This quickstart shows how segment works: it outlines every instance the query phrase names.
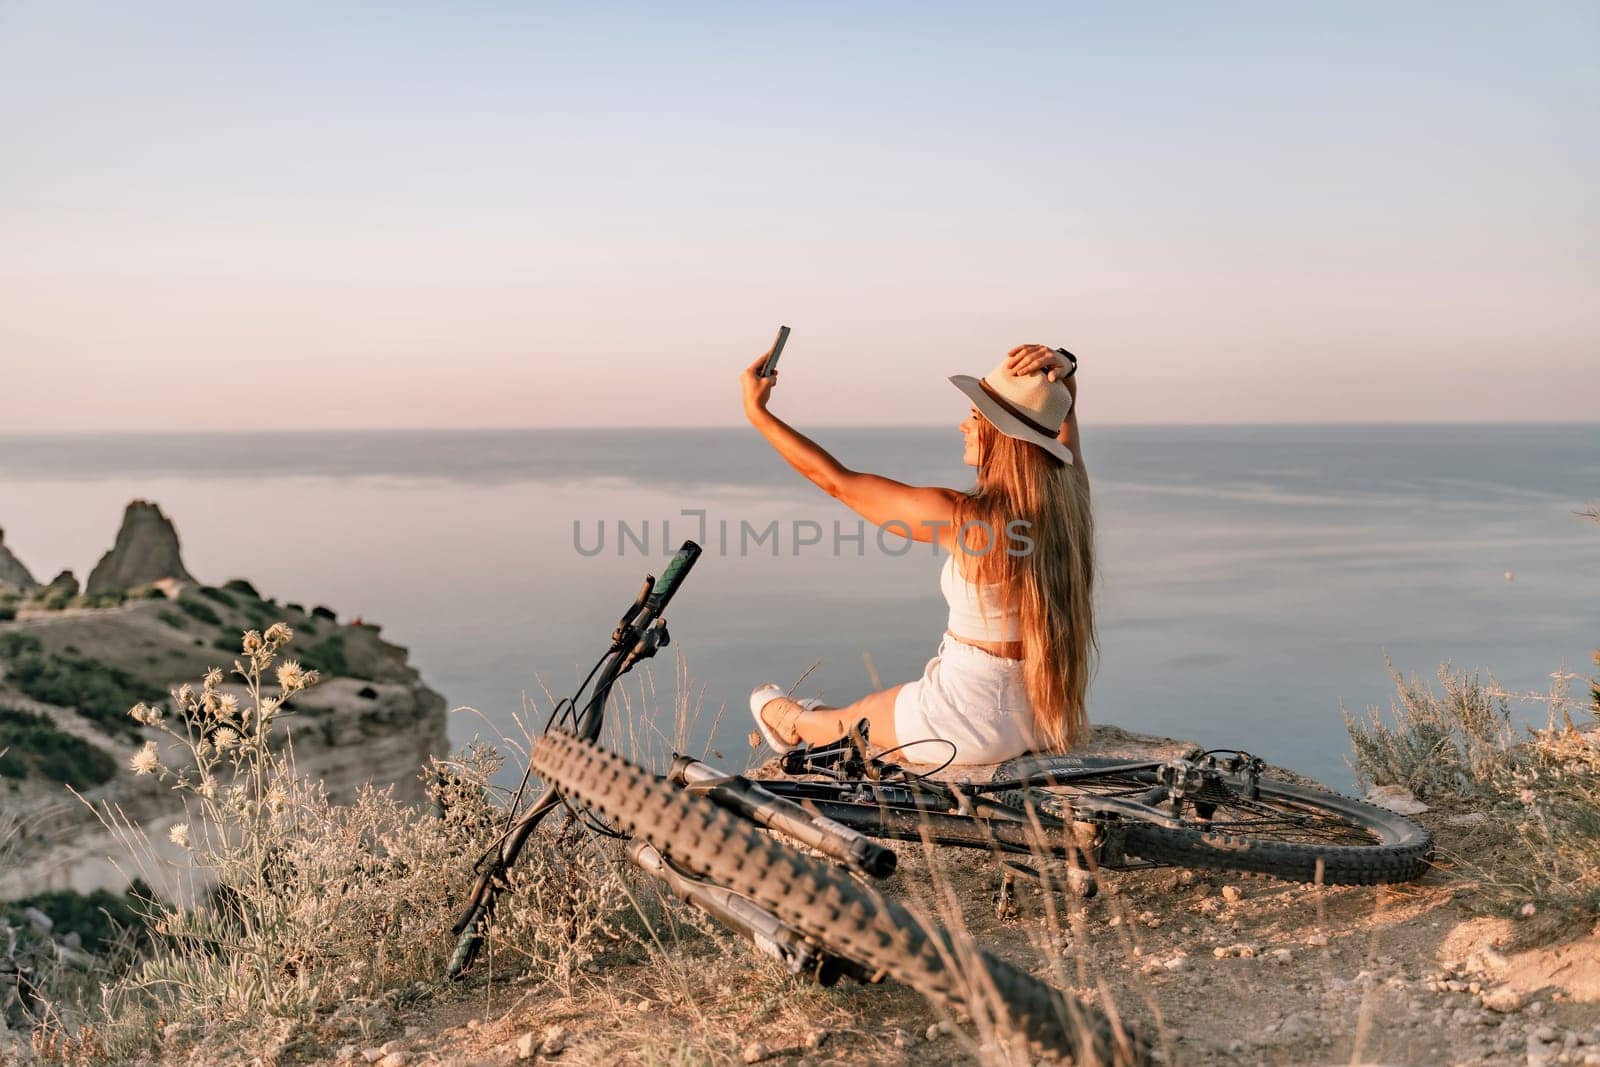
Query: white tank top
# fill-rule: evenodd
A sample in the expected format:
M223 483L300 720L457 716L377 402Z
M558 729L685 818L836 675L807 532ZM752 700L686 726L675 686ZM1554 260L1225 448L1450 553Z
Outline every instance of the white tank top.
M947 630L958 637L985 642L1007 642L1020 640L1019 618L1016 612L1008 611L1000 585L992 583L972 584L957 568L953 554L947 557L940 576L940 587L949 607Z

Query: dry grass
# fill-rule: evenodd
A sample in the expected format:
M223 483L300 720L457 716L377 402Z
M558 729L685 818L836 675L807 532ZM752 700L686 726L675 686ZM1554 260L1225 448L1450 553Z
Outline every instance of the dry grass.
M293 635L282 625L245 635L235 670L249 692L242 702L221 691L222 673L213 670L199 687L175 690L171 715L141 704L129 714L160 736L133 756L134 773L157 775L181 798L187 818L171 828L170 842L187 850L187 862L165 861L140 828L116 808L100 808L101 819L124 839L132 863L149 883L173 888L149 902L155 946L106 982L91 1004L58 1003L35 1035L35 1048L47 1062L117 1062L187 1049L210 1062L259 1057L269 1063L313 1043L316 1021L351 1005L381 1001L439 979L452 946L452 907L464 897L475 859L497 834L504 814L488 784L499 763L492 750L474 745L458 761L436 762L427 775L435 813L424 815L396 801L391 790L365 789L350 806L331 804L320 785L297 774L292 752L275 744L274 728L289 697L317 682L315 674L276 657ZM495 939L502 959L543 979L566 982L615 930L627 902L614 859L554 827L531 838Z
M1475 878L1485 900L1503 909L1531 916L1543 910L1592 920L1600 906L1600 682L1589 681L1587 699L1573 698L1570 689L1577 675L1556 671L1547 693L1510 693L1445 665L1439 669L1439 690L1391 670L1397 690L1390 723L1373 707L1364 721L1345 713L1354 749L1353 766L1363 783L1402 784L1435 806L1470 809L1485 815L1496 842L1456 861ZM1519 729L1513 725L1512 704L1537 702L1547 710L1545 726Z
M237 701L222 691L220 670L174 692L172 713L137 705L131 715L160 738L134 756L134 771L157 776L181 798L187 814L170 835L187 855L171 863L119 809L99 814L125 840L135 872L152 884L176 887L151 901L154 945L106 970L82 997L59 996L33 1045L45 1062L92 1064L135 1060L272 1063L330 1054L335 1045L380 1035L395 1012L436 995L454 939L449 929L473 875L473 863L505 826L506 806L491 784L501 764L497 751L474 742L455 761L437 761L427 774L435 811L425 815L396 802L390 791L368 789L349 805L331 804L318 784L298 775L291 752L273 741L286 699L317 681L313 674L277 661L292 635L283 626L245 635L235 670L249 696ZM862 1023L881 1017L886 994L904 1010L923 1011L914 995L846 982L829 990L799 979L626 863L620 846L559 813L529 839L496 910L478 974L522 1004L533 998L581 1005L582 1014L634 1019L610 1034L611 1053L641 1063L699 1063L723 1059L756 1031L798 1040L820 1027L887 1054L893 1031ZM969 927L945 867L949 851L911 846L905 873L890 884L926 920L951 930L950 965L966 979L967 1003L957 1040L988 1062L1020 1062L1026 1054L1005 1045L1005 1009L975 962L980 935ZM616 747L644 764L692 746L704 708L679 658L669 718L647 671L618 692L609 728ZM1030 954L1034 968L1059 985L1085 982L1083 963L1064 952L1075 917L1069 904L1051 914ZM649 1026L637 1022L639 1000L648 1000Z

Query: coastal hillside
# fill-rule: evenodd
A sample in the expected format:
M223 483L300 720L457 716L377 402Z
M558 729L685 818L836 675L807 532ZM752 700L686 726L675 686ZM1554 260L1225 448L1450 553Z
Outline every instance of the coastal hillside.
M193 577L183 563L177 531L155 503L130 502L114 543L94 567L83 589L70 571L43 585L0 541L0 777L0 807L17 828L11 861L0 870L0 902L52 891L123 891L130 879L112 858L125 852L85 801L120 808L156 842L166 841L168 825L181 816L168 789L133 773L129 760L157 735L127 716L134 703L170 704L170 689L220 666L227 675L240 650L241 633L285 622L296 635L283 652L324 679L286 704L282 738L304 775L323 783L334 800L350 800L365 783L393 787L398 798L415 804L425 799L418 772L430 755L446 753L445 700L425 684L401 647L384 640L378 624L341 618L330 606L280 603L241 577L210 586ZM218 692L238 697L244 692L238 678L226 676Z

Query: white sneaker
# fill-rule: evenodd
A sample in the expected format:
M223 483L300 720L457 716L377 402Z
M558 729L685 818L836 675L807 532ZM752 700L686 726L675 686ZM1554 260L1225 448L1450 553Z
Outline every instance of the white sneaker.
M787 696L785 691L775 683L766 683L753 690L750 697L750 706L753 718L763 739L770 748L780 756L796 748L797 744L783 742L761 716L761 711L771 700ZM813 698L796 701L803 708L810 710L820 705L821 701Z
M761 736L768 746L780 756L796 747L780 740L772 729L762 718L761 711L769 701L786 696L783 689L775 683L767 683L755 688L750 694L750 709Z

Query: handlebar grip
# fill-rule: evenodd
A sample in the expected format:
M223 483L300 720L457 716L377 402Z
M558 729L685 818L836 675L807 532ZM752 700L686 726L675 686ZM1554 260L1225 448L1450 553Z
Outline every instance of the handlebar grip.
M668 603L691 569L702 551L701 546L691 540L686 540L655 584L647 602L647 608L652 615L658 615L664 611Z

